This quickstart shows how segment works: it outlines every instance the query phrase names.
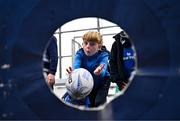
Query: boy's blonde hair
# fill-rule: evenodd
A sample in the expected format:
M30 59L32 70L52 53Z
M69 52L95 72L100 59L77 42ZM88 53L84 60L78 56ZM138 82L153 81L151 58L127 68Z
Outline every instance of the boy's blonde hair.
M102 37L102 36L99 32L95 31L89 31L85 33L82 38L83 40L83 42L92 41L97 43L101 45L103 44Z

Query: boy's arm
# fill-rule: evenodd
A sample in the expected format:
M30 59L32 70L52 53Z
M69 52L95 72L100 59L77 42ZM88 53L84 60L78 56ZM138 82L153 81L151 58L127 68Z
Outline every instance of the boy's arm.
M98 75L103 78L105 76L107 69L108 65L109 55L108 53L104 53L101 57L100 60L101 58L100 64L95 70L94 72L96 76L97 75Z
M78 50L75 56L73 63L73 66L72 64L73 67L68 67L66 70L69 75L73 70L74 69L80 68L81 67L82 59L82 51L80 50Z
M95 69L94 74L96 75L100 75L101 72L104 66L104 64L101 64Z
M74 59L73 64L73 69L76 69L81 67L82 63L82 51L80 50L78 51L77 52Z

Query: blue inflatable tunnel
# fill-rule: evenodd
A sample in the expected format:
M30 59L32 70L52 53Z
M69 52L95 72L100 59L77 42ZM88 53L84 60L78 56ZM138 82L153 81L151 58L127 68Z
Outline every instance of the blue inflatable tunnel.
M0 0L0 119L4 120L7 119L19 119L23 120L27 119L46 120L103 120L141 120L154 119L158 120L169 119L180 119L180 100L178 92L180 91L180 55L178 54L180 51L180 13L180 2L176 0L137 0L139 1L131 0L28 0ZM49 90L44 79L42 72L42 57L44 49L50 37L58 27L69 21L83 17L97 17L102 18L117 24L131 36L137 53L138 65L137 71L133 81L124 95L116 99L106 106L103 110L95 111L83 111L68 106L63 103L54 95Z

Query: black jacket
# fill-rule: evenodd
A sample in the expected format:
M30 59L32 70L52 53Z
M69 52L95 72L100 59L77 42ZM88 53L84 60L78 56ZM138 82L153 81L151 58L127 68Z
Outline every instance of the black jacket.
M123 82L128 83L128 78L129 78L125 71L125 68L123 60L123 48L126 47L131 47L131 43L127 34L123 31L117 34L113 37L115 40L113 44L112 45L110 56L110 60L109 61L110 65L110 69L111 81L116 83L118 84Z

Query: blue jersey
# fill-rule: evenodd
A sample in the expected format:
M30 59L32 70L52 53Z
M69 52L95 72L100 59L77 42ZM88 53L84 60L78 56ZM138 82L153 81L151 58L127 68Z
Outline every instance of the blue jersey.
M130 48L123 48L123 56L124 68L128 78L129 76L130 78L131 73L134 69L135 65L135 60L134 49L133 51L132 47L128 47Z
M88 96L87 96L84 98L80 100L77 100L73 98L66 92L63 97L63 99L66 103L70 103L76 105L83 105L81 106L89 107L90 105L90 101Z
M78 50L75 56L74 62L73 65L73 69L81 68L85 68L86 69L90 72L93 77L94 81L94 85L93 89L95 89L103 85L104 85L105 81L105 77L109 77L110 75L110 73L108 71L108 67L109 53L106 51L100 50L95 54L91 56L86 56L83 49L82 48ZM104 66L99 76L98 76L93 73L94 71L100 64L104 64Z

